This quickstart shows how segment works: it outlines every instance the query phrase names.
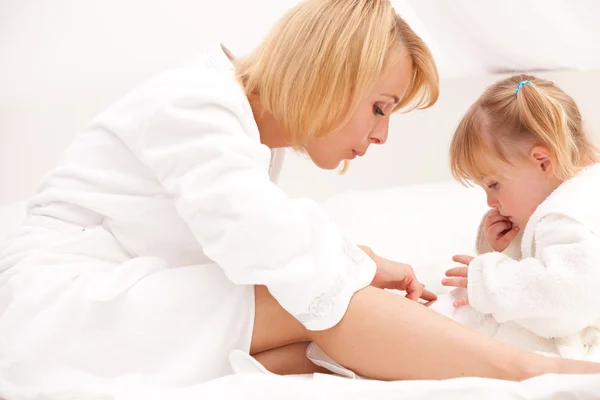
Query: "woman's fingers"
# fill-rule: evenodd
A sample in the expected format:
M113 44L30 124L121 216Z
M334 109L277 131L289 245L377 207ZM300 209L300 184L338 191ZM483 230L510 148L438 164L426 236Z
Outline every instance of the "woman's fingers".
M417 280L411 267L410 274L405 275L407 276L404 279L406 286L405 291L407 292L406 297L410 299L415 301L419 299L422 295L425 290L423 285Z
M406 297L410 299L415 301L421 299L428 301L437 300L437 295L432 292L428 290L424 289L424 285L417 281L416 277L411 277L406 285L406 293L407 291Z
M407 298L411 300L416 301L420 298L423 291L423 289L419 286L418 290L413 287L407 288L406 291L407 292L406 297Z
M423 292L421 295L421 299L428 301L433 301L437 299L437 295L434 293L428 290L423 290Z

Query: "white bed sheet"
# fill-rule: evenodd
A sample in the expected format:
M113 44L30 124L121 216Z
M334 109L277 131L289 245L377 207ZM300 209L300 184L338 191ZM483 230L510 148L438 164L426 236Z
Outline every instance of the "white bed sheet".
M148 393L145 398L149 400L166 398L182 400L205 398L254 399L362 399L366 400L385 399L411 400L418 399L479 399L527 399L531 400L566 399L597 399L600 395L600 376L573 375L569 376L547 375L519 383L485 379L469 378L441 381L422 381L390 382L354 380L319 374L310 379L303 377L284 377L262 374L246 374L226 377L209 382L196 388L192 387L181 390L176 397L170 397L175 393L163 392Z
M42 396L34 387L27 392L16 390L0 382L0 395L5 399L31 400L36 399L85 400L154 400L249 399L273 400L288 399L362 399L366 400L385 399L411 400L422 399L458 399L462 400L475 399L539 400L564 399L598 399L600 394L600 375L547 375L521 382L514 382L476 378L464 378L441 381L404 381L388 382L346 379L328 375L317 374L313 376L282 376L254 373L227 376L201 384L179 388L169 388L159 387L138 377L128 377L109 386L99 382L98 386L70 391L61 390L56 396L46 393Z
M158 387L138 376L124 378L107 386L99 376L97 386L85 388L83 393L80 389L41 396L37 387L24 392L13 387L0 377L0 398L9 399L104 399L143 400L162 399L179 400L212 398L251 399L317 399L321 398L366 399L544 399L600 399L600 375L547 375L519 383L475 378L466 378L442 381L409 381L389 382L354 380L325 375L279 377L271 374L243 373L184 388L170 388ZM369 245L382 255L412 264L422 282L439 294L446 292L439 282L442 273L451 263L450 257L457 252L470 254L474 251L475 232L481 216L487 208L484 194L478 189L468 190L452 182L443 182L409 187L341 194L331 199L323 205L340 225L344 233L356 242ZM21 221L24 214L24 202L0 207L0 243Z

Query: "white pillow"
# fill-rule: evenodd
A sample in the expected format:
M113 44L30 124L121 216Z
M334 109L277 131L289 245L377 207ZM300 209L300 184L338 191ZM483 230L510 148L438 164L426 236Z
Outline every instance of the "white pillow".
M467 188L453 181L439 183L425 184L404 187L343 193L328 200L323 205L345 234L356 243L369 246L378 254L387 258L410 264L414 267L420 281L436 292L443 292L440 282L445 270L453 266L451 257L456 254L474 255L477 229L483 215L488 209L484 191L477 188Z

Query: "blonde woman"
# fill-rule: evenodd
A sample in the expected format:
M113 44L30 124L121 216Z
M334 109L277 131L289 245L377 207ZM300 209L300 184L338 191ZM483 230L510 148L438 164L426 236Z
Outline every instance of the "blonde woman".
M598 365L548 359L510 347L444 318L413 300L436 298L421 287L410 266L386 260L345 240L320 207L310 200L289 200L274 183L281 148L292 147L306 152L319 167L331 169L386 142L391 112L431 106L438 96L438 79L434 62L425 44L397 14L387 0L309 0L292 9L259 47L246 58L235 59L218 44L187 65L163 73L133 91L96 118L73 142L60 166L50 173L30 203L26 223L1 250L0 262L0 380L31 385L46 393L109 384L135 375L163 385L187 385L232 373L228 357L235 348L251 354L277 374L315 371L302 352L312 340L334 360L366 377L381 379L437 379L476 376L517 380L549 372L600 372ZM408 290L408 300L380 289L388 287Z

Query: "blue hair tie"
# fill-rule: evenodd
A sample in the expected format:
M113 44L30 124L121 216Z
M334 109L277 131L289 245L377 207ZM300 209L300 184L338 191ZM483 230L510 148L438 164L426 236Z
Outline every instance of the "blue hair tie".
M525 85L533 85L533 83L528 80L523 80L525 81L521 81L517 86L515 93L518 94L521 88Z

